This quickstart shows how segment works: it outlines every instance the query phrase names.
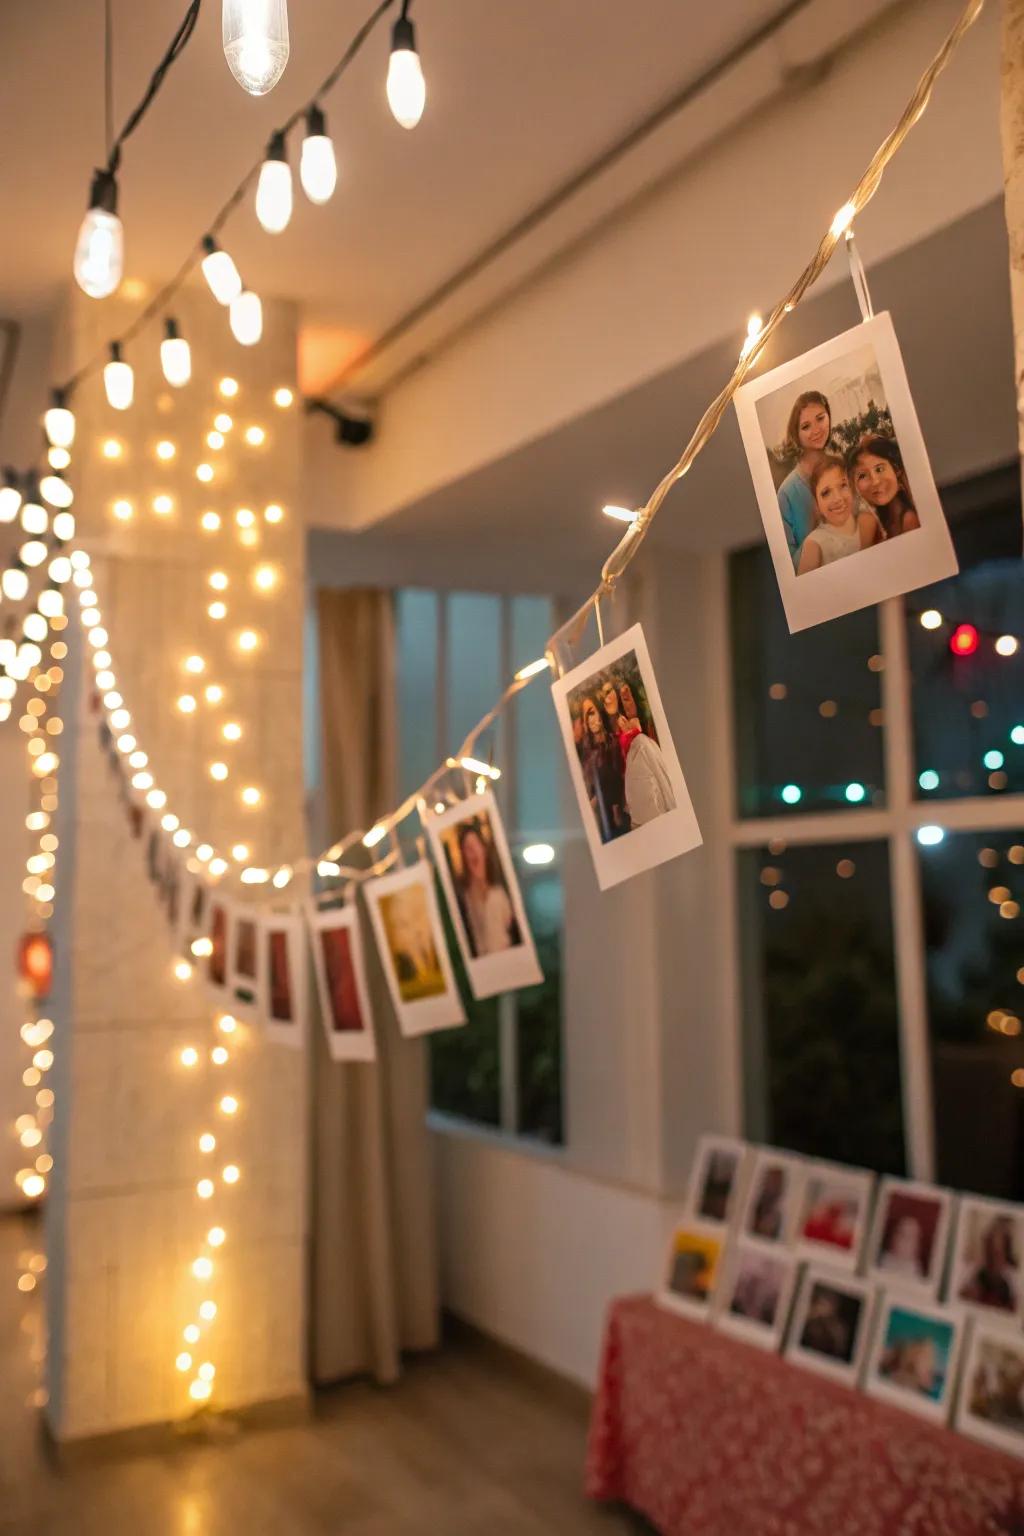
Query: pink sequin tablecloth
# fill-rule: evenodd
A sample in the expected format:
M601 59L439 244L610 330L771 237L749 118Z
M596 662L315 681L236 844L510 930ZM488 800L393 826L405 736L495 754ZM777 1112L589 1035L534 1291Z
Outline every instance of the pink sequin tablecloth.
M702 1324L660 1309L648 1296L615 1300L609 1311L588 1447L585 1492L595 1499L623 1502L643 1514L663 1536L997 1536L1024 1536L1024 1463L864 1396Z

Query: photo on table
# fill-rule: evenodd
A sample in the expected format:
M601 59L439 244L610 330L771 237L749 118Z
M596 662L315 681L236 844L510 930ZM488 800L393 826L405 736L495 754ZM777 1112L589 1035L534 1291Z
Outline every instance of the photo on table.
M295 908L285 912L265 912L260 919L258 934L259 955L258 968L258 986L262 1024L269 1041L301 1050L305 1043L307 1014L306 996L307 958L304 945L302 920Z
M439 814L429 814L424 823L473 995L478 999L542 982L543 978L498 807L493 793L488 791L463 800Z
M740 1233L743 1238L766 1243L788 1244L792 1239L805 1177L805 1163L797 1157L760 1147L754 1151L751 1170L740 1221Z
M635 625L552 684L552 695L584 828L602 890L701 845L702 838L670 732L641 625Z
M374 1023L369 1001L359 916L355 904L322 910L310 909L308 923L320 1011L330 1056L336 1061L370 1061L376 1059Z
M856 1271L859 1267L869 1227L876 1176L869 1171L823 1162L814 1162L807 1165L795 1239L797 1251L801 1256L827 1265Z
M869 1340L875 1288L868 1282L810 1265L803 1274L786 1347L787 1358L853 1388L858 1385Z
M732 1248L726 1267L726 1277L719 1293L719 1303L713 1314L713 1321L723 1329L767 1349L774 1350L780 1346L786 1328L797 1271L797 1260L784 1250L772 1250L763 1245L739 1242Z
M956 573L958 566L914 407L891 317L885 312L742 386L734 397L741 433L790 630L796 631L917 588Z
M736 1139L707 1135L700 1138L692 1169L686 1202L687 1213L700 1220L728 1224L738 1211L744 1191L744 1171L749 1164L747 1144Z
M658 1302L667 1308L700 1318L708 1317L722 1263L726 1239L724 1232L719 1228L688 1221L676 1227L671 1236L664 1268L657 1293Z
M961 1373L954 1427L974 1438L1018 1457L1024 1456L1024 1337L978 1316L970 1321L964 1368Z
M938 1422L945 1422L949 1417L963 1324L962 1316L896 1291L884 1294L865 1379L867 1392Z
M229 982L228 989L231 1011L242 1019L255 1020L259 1012L258 938L259 914L254 908L238 905L232 911L229 950Z
M881 1181L869 1245L868 1271L877 1279L888 1284L913 1288L934 1297L938 1294L945 1267L953 1204L951 1192L930 1185L887 1177Z
M363 888L380 958L399 1025L406 1036L465 1024L466 1020L447 949L436 896L432 866L424 859L414 865L369 881Z
M1021 1265L1024 1260L1024 1207L968 1195L960 1196L948 1297L951 1304L961 1305L988 1316L992 1322L1002 1319L1012 1326L1018 1326L1022 1315Z

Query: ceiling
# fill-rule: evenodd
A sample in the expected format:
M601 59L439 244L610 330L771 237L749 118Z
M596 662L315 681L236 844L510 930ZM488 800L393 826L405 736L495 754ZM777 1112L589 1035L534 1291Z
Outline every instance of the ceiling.
M580 0L416 0L413 11L428 88L427 111L411 134L393 122L383 97L390 17L381 25L343 82L324 102L339 158L340 188L327 208L314 209L299 195L290 229L276 237L261 232L247 199L224 234L249 283L263 293L293 298L302 306L306 386L315 388L335 377L346 361L526 210L767 22L794 8L782 0L717 0L712 6L668 0L580 4ZM140 128L125 147L120 189L129 276L151 285L169 277L260 151L274 125L309 97L371 8L370 0L291 0L292 55L285 75L271 96L255 101L235 85L222 56L218 0L205 0L195 34ZM0 15L0 45L5 65L0 130L6 148L0 174L6 233L0 276L0 316L29 319L52 308L66 282L93 165L103 158L103 0L7 0ZM113 0L115 122L121 124L185 10L184 0Z

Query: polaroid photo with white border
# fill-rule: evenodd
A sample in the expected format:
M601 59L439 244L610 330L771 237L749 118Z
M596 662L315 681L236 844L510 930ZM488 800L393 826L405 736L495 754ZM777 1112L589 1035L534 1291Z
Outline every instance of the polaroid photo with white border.
M230 934L228 974L228 1000L231 1013L249 1022L257 1022L261 1016L260 999L259 942L260 914L255 907L238 904L233 907Z
M183 868L178 907L178 919L175 938L176 953L193 963L198 958L192 948L193 942L208 938L207 921L209 890L202 878Z
M424 859L415 864L366 882L363 888L381 962L400 1029L408 1037L441 1029L463 1025L466 1021L446 945L434 884L433 866Z
M552 685L552 695L575 792L601 890L700 846L702 838L664 710L642 627L637 623L615 640L608 642Z
M801 1282L785 1349L787 1358L854 1389L858 1386L871 1335L875 1290L870 1282L813 1264L806 1267Z
M718 1286L718 1298L711 1319L721 1329L767 1350L778 1350L784 1337L799 1263L792 1254L780 1246L739 1241L730 1246L724 1281Z
M730 1225L736 1218L744 1200L751 1165L751 1148L742 1140L708 1133L700 1138L692 1167L684 1208L688 1216L699 1222Z
M232 903L224 896L214 891L209 894L205 910L206 935L210 941L211 949L205 960L205 979L207 987L217 1006L228 1006L231 998L229 987L233 908Z
M497 803L491 790L467 798L439 814L426 814L425 826L473 995L479 1000L544 981Z
M794 1154L777 1151L771 1148L757 1147L754 1151L738 1228L739 1237L745 1242L783 1246L791 1244L799 1211L806 1171L806 1162Z
M953 1401L958 1360L966 1318L908 1291L893 1290L883 1293L864 1381L867 1393L941 1424L948 1421Z
M957 573L958 563L933 476L890 314L884 312L742 386L734 396L738 421L791 633L916 589Z
M868 1250L867 1271L882 1285L911 1290L936 1299L944 1276L955 1197L950 1191L928 1184L887 1176L882 1179L876 1204Z
M367 984L361 931L357 907L353 904L325 909L309 908L307 918L320 1011L329 1052L333 1061L371 1061L376 1059L376 1040Z
M796 1251L802 1257L822 1265L858 1272L871 1222L876 1176L868 1170L817 1160L805 1165L805 1179L794 1236Z
M1024 1206L963 1193L959 1199L947 1298L949 1305L968 1308L991 1327L1001 1324L1019 1330L1024 1310Z
M717 1284L724 1269L727 1232L722 1225L698 1222L684 1216L674 1227L668 1245L663 1269L656 1294L658 1303L668 1309L701 1319L709 1318Z
M300 912L293 907L285 911L267 911L260 915L258 933L258 983L261 1023L270 1042L301 1050L305 1045L307 1025L307 956L304 939L304 927Z
M974 1315L969 1322L964 1366L960 1378L954 1426L961 1432L988 1445L1018 1457L1024 1457L1024 1335Z

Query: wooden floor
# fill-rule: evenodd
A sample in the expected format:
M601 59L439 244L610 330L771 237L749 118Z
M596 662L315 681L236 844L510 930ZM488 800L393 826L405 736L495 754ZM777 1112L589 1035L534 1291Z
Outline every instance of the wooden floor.
M385 1390L356 1383L321 1395L311 1421L287 1428L243 1431L214 1443L186 1443L152 1454L97 1460L69 1469L57 1469L38 1431L37 1389L41 1341L38 1297L16 1291L19 1253L39 1243L33 1228L23 1220L0 1219L0 1536L406 1536L622 1536L649 1529L625 1512L593 1508L580 1495L585 1439L585 1409L572 1394L511 1362L482 1341L459 1338L434 1356L414 1362L399 1385Z

